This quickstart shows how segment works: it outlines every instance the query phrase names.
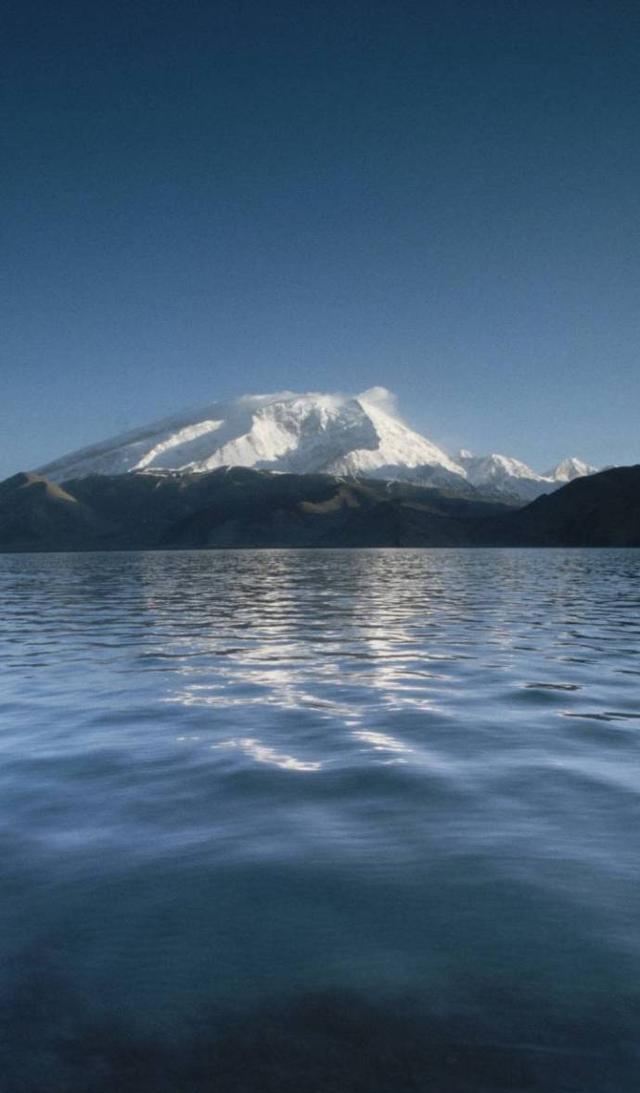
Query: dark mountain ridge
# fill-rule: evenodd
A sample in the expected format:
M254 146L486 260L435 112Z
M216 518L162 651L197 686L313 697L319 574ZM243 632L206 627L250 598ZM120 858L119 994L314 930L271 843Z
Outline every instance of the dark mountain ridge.
M592 475L575 479L556 492L541 496L522 509L488 520L482 524L482 536L488 543L493 539L497 545L588 547L640 547L640 465L611 468Z
M407 483L316 474L301 475L240 468L220 468L207 473L135 473L89 476L57 485L36 474L18 474L0 484L0 551L37 551L259 547L640 546L640 466L613 469L579 479L519 510L487 499L470 487L467 495Z

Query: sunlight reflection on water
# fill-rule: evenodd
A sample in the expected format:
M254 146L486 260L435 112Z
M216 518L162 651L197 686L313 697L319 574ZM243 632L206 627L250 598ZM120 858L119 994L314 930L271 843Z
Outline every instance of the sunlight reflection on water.
M3 883L0 944L6 959L29 965L27 954L40 946L78 996L138 1019L179 1021L208 1006L237 1007L309 993L350 989L383 1007L389 998L410 998L431 1016L464 1013L479 1036L481 1018L504 1040L577 1054L570 1034L550 1031L557 1016L572 1011L575 1027L596 1011L605 1014L603 1040L632 1040L640 968L637 816L639 800L640 551L422 551L400 550L25 556L0 557L0 690Z

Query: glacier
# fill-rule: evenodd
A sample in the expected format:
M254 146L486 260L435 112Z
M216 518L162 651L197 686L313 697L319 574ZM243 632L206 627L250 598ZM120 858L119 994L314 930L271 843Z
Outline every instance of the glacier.
M58 483L94 474L204 472L223 467L240 466L277 472L314 473L408 481L452 489L472 489L517 501L528 501L576 477L596 470L574 457L564 460L548 474L539 474L517 459L497 454L478 457L463 449L454 457L404 423L396 411L394 395L379 385L357 395L281 392L270 394L246 395L173 416L69 454L38 468L38 472Z

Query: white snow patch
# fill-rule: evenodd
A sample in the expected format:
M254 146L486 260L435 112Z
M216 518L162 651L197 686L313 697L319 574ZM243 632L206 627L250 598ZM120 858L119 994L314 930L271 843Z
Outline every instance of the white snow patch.
M498 453L477 457L464 448L453 458L433 442L410 428L398 415L395 396L384 386L374 386L357 396L315 392L300 394L289 391L245 396L185 412L78 451L40 468L40 472L58 483L93 474L118 474L130 471L160 472L175 471L204 472L227 466L241 466L285 473L328 473L340 476L364 476L420 482L456 489L478 488L524 502L595 469L575 458L564 460L546 476L538 473L521 461Z

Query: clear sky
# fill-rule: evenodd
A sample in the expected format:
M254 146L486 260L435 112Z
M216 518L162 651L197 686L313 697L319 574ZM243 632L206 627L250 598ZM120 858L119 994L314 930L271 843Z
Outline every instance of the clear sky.
M351 391L381 384L394 390L408 422L442 445L517 455L541 469L570 453L599 464L640 461L640 10L636 2L548 0L415 0L297 0L110 0L104 3L6 0L3 6L2 205L2 337L0 367L0 477L184 407L244 393L282 389Z

